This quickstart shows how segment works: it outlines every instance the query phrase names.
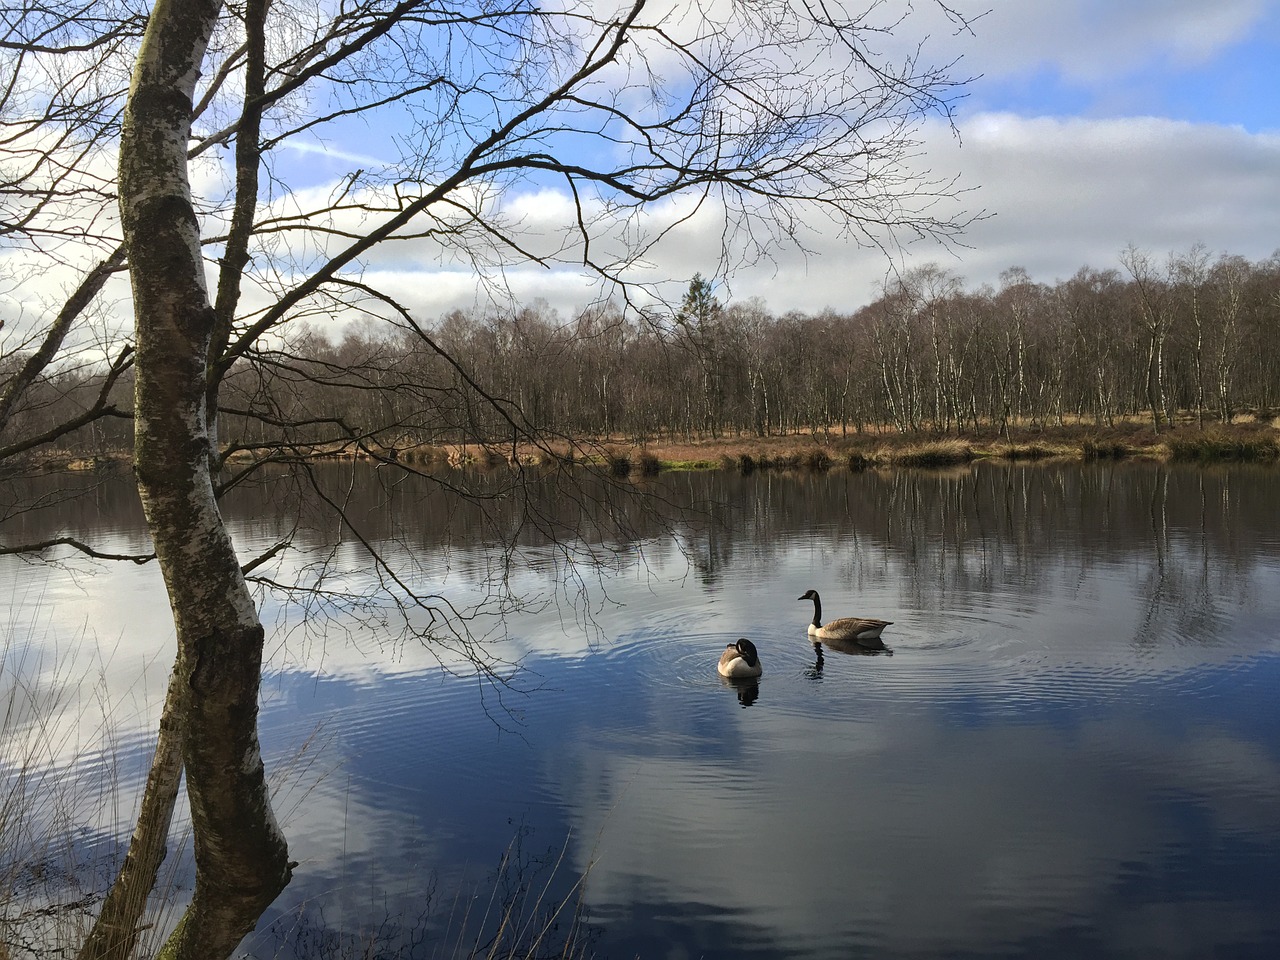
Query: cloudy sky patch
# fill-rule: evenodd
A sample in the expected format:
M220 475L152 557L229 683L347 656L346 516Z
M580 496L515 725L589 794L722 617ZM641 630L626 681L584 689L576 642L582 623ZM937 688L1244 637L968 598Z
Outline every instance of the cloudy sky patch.
M722 298L762 297L775 312L853 309L872 300L890 272L933 261L963 278L969 288L998 283L1000 272L1020 265L1045 284L1069 277L1081 267L1117 268L1120 254L1131 243L1160 261L1202 242L1211 251L1265 260L1280 246L1273 224L1280 221L1280 111L1275 63L1280 62L1280 0L1232 0L1209 7L1191 0L1135 0L1121 4L1081 0L1062 4L999 4L975 21L971 32L960 31L935 12L908 20L906 29L930 33L928 49L937 61L962 56L957 75L974 76L956 113L959 140L942 121L925 124L918 165L936 179L957 176L965 192L949 210L983 213L958 244L910 243L890 256L837 234L834 224L815 214L805 220L805 251L783 244L765 259L741 261L730 275L716 274L722 239L743 240L725 229L720 207L709 201L647 254L635 274L646 281L667 275L676 291L696 272L715 277ZM573 268L513 270L511 288L521 299L539 296L569 314L599 292ZM559 184L526 191L510 187L500 206L535 234L546 236L573 214L571 199ZM427 286L415 305L429 314L488 303L490 294L452 272L446 282ZM642 221L650 230L691 209L686 199L645 212ZM425 256L417 269L432 269Z
M973 78L956 105L954 130L939 118L923 124L911 167L933 182L956 180L959 195L930 209L939 217L981 214L958 241L947 245L879 234L882 250L815 210L803 212L794 245L763 224L754 232L727 218L718 198L684 195L651 205L633 216L611 215L596 197L580 196L584 218L595 223L592 254L605 261L621 257L625 238L662 236L631 264L629 277L677 300L696 272L712 279L722 300L762 298L773 312L851 310L872 301L894 272L934 261L976 289L1017 265L1045 284L1069 277L1082 267L1117 269L1121 252L1132 243L1159 263L1202 242L1209 251L1265 260L1280 248L1280 70L1280 0L1227 0L1211 6L1191 0L1074 0L1059 4L964 3L973 29L960 29L931 4L920 3L894 36L876 36L882 55L905 55L925 36L925 56L936 63L959 58L954 75ZM453 309L483 309L544 300L567 317L607 293L582 266L580 239L572 228L578 209L563 180L551 178L469 189L460 199L500 219L520 250L557 261L539 265L469 225L464 236L402 239L370 252L351 268L378 275L427 323ZM367 177L394 172L395 114L370 122L340 122L321 140L293 137L278 156L262 217L322 209L357 169ZM341 236L274 235L280 262L261 274L268 287L288 286L376 221L356 205L330 216ZM11 283L3 292L14 330L64 294L81 261L67 252L68 268L31 271L21 252L0 254ZM222 198L228 189L229 153L221 152L195 166L196 194ZM351 200L389 199L364 181ZM458 210L440 209L452 228L465 223ZM109 173L115 152L103 148L97 164ZM250 302L275 294L245 285ZM580 138L572 149L605 149ZM480 258L473 262L460 252L469 243ZM210 221L205 232L215 236L225 225Z

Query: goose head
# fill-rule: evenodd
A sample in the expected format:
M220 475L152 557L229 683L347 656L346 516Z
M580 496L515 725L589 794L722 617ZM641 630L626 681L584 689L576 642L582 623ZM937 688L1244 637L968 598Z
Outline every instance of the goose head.
M818 592L812 589L809 589L797 599L800 601L811 600L814 605L814 614L813 619L809 627L809 633L812 634L821 627L821 602Z

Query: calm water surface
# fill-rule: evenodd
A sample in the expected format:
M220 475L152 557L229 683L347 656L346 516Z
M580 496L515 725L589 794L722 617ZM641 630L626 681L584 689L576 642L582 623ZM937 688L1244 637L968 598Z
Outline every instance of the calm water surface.
M670 537L642 511L601 523L594 543L605 566L574 565L528 530L508 565L491 545L505 521L450 508L444 495L392 487L368 471L333 480L414 582L463 604L486 596L503 578L535 605L472 623L520 673L511 687L488 685L396 630L394 611L363 607L359 620L263 599L271 636L261 724L281 817L301 867L249 946L251 957L292 956L344 933L366 936L379 923L388 951L426 933L414 956L451 955L433 937L488 881L509 844L528 867L562 893L586 870L585 903L598 955L613 957L1280 957L1280 474L1267 469L985 465L952 473L671 475L649 488L699 511ZM154 567L35 566L3 560L12 663L43 684L89 664L88 689L108 691L116 725L111 750L130 796L172 657L172 628ZM40 523L139 550L147 543L125 481L88 492ZM341 532L315 525L277 575L332 571L328 584L365 597L376 574ZM815 650L804 634L813 606L794 599L811 586L822 592L825 616L859 614L893 619L881 656ZM301 514L267 489L245 492L227 511L246 556L268 545ZM713 672L721 648L741 635L755 640L766 671L756 687L732 687ZM131 814L121 802L101 806L86 834L113 849ZM98 733L92 718L78 717L79 764Z

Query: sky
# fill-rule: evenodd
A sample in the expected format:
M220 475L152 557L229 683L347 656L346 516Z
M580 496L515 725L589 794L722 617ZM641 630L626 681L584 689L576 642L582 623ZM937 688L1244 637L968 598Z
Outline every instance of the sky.
M773 312L852 310L875 299L891 269L936 263L961 278L968 289L999 284L1001 273L1016 265L1044 284L1067 279L1082 267L1120 269L1120 254L1131 244L1161 263L1202 243L1211 255L1231 253L1262 261L1280 247L1280 0L1018 0L965 1L956 5L975 19L971 32L958 34L939 19L928 39L935 60L962 56L956 73L973 77L955 114L958 136L941 121L926 124L920 162L939 177L959 176L965 206L984 215L955 246L916 243L893 264L880 252L821 235L806 255L783 249L773 262L715 277L716 291L725 302L761 297ZM428 316L456 307L482 305L474 279L467 272L401 263L369 264ZM507 280L519 300L540 297L567 314L589 299L575 274L537 269L509 271ZM679 280L716 269L697 252L704 240L694 227L657 254L654 266ZM536 216L540 206L566 202L564 197L507 197Z
M1002 271L1018 265L1043 284L1067 279L1081 267L1118 268L1120 253L1132 243L1161 262L1202 242L1211 254L1230 253L1261 261L1280 248L1280 3L1273 0L1226 0L1212 5L1190 0L996 0L968 35L949 40L964 57L959 69L975 76L957 113L960 143L935 126L929 132L928 163L935 172L955 171L973 192L965 199L989 216L968 230L959 248L947 250L923 244L906 252L906 266L934 262L963 278L968 288L998 283ZM859 255L847 281L848 253L834 248L781 282L761 277L737 278L733 293L766 295L772 307L812 310L863 302L883 276L883 264Z
M893 41L901 52L925 34L925 54L933 63L958 59L954 75L971 78L954 112L955 130L939 118L925 122L917 164L938 179L957 178L963 207L982 214L955 244L916 242L893 255L836 237L828 224L813 223L807 251L781 246L770 260L723 274L717 269L721 224L701 214L670 235L649 257L647 280L671 278L664 293L676 303L696 272L712 279L717 297L728 304L759 297L772 312L851 312L875 300L896 271L932 263L948 271L970 290L999 285L1001 273L1018 266L1046 285L1068 279L1083 267L1122 270L1121 253L1132 244L1159 265L1201 243L1210 255L1231 254L1261 262L1280 250L1280 0L949 0L972 20L972 30L957 31L929 0L916 0L914 17ZM454 308L488 308L497 301L469 264L447 262L440 252L406 242L381 246L362 263L362 278L393 295L428 325ZM346 172L383 162L370 129L357 127L286 143L288 189L327 199ZM505 271L506 289L518 304L545 302L567 320L600 295L573 267L515 266ZM41 315L74 280L18 253L7 257L25 285L0 297L10 336ZM499 199L504 209L549 235L572 217L573 200L558 184L513 189ZM107 312L126 325L129 315L127 283L122 279L109 286ZM224 150L214 162L225 182L232 154ZM259 305L251 282L245 292L250 307ZM845 0L850 10L871 0Z
M1081 266L1117 267L1121 250L1132 243L1160 260L1202 242L1212 254L1226 252L1264 260L1280 247L1280 4L1271 0L1228 0L1212 5L1186 0L1073 0L1061 3L997 1L965 44L963 64L976 75L957 117L962 140L958 147L936 137L929 152L936 168L956 168L990 218L972 227L955 256L928 250L911 251L912 260L933 259L967 279L968 284L997 283L1000 271L1018 264L1043 283L1067 278Z
M974 77L957 112L958 143L940 123L929 126L926 163L937 174L958 173L969 205L986 213L951 251L924 243L905 252L905 266L934 262L963 278L968 289L998 284L1001 272L1018 265L1043 284L1067 279L1083 266L1118 269L1120 253L1132 243L1161 262L1202 242L1211 254L1230 253L1261 261L1280 249L1280 4L1277 0L1073 0L994 0L968 36L932 38L964 55L958 70ZM872 299L886 272L882 256L830 246L805 263L793 262L777 277L762 272L731 279L733 297L762 295L775 311L855 307Z

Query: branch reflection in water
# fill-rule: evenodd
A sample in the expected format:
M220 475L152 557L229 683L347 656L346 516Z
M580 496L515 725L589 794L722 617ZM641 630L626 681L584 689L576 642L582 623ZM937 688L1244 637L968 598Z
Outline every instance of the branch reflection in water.
M330 618L306 625L315 643L301 643L289 606L280 605L263 702L264 746L277 761L322 720L334 734L324 766L342 771L312 788L285 824L304 864L270 921L320 903L330 928L353 931L369 919L367 890L411 918L431 877L439 890L457 889L509 841L513 816L552 841L570 835L565 877L590 873L583 898L603 955L667 956L675 944L709 958L983 955L1063 957L1170 956L1168 916L1180 916L1178 948L1188 955L1268 955L1280 946L1272 893L1280 887L1280 727L1273 695L1280 678L1280 510L1274 471L1250 466L1197 469L1128 465L981 465L960 470L668 475L652 480L669 506L614 521L602 505L595 545L610 562L582 582L593 599L588 623L562 589L573 570L540 528L520 527L521 506L495 496L486 515L431 488L385 487L371 475L348 485L350 510L398 568L448 595L482 595L495 572L523 593L551 599L506 613L500 650L533 681L498 704L478 698L474 681L449 675L430 650ZM114 644L110 670L159 656L156 635L135 625L163 621L162 597L144 569L101 568L89 578L4 560L17 596L55 598L27 643L52 644L90 616L99 638ZM885 652L811 645L797 594L812 584L835 609L872 609L897 621ZM364 590L358 553L307 525L273 572L282 579L327 568ZM232 497L227 515L243 543L270 543L296 519L273 512L283 499L269 486ZM128 514L106 514L113 493L103 484L49 523L145 547ZM760 641L768 675L753 686L721 687L707 654L746 634ZM833 796L844 810L893 810L893 817L830 817ZM271 956L265 931L255 956Z

